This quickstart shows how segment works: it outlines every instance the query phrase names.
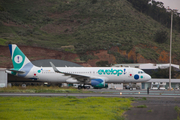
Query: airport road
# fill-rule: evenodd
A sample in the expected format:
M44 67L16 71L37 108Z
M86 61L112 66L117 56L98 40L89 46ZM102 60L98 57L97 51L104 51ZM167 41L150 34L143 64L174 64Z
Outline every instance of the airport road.
M159 90L150 90L149 94L147 94L147 90L132 90L134 91L126 90L117 90L101 89L90 89L87 91L92 91L95 93L0 93L0 96L52 96L50 97L57 96L68 96L85 97L168 97L166 98L171 97L180 98L180 91L175 91Z
M56 93L57 94L53 93L0 93L0 96L42 96L46 97L51 96L51 97L56 96L67 96L65 97L69 96L84 97L160 97L158 98L163 97L167 97L180 98L180 96L172 95L134 95L130 94L128 95L108 94L91 94L93 93L89 94L81 94L83 93L79 94L69 94L71 93L66 94Z

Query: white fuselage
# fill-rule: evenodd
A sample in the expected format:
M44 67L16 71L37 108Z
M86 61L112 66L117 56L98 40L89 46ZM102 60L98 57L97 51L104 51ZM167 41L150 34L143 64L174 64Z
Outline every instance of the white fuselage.
M131 83L144 82L149 80L152 78L147 74L145 73L141 70L136 68L118 67L57 67L58 70L62 72L78 75L87 76L91 76L89 77L90 79L97 78L102 78L104 79L106 83ZM58 82L63 83L67 82L72 83L77 83L76 81L70 80L68 79L73 78L73 77L69 75L65 75L61 73L55 73L52 67L39 67L33 66L33 67L30 71L26 76L23 77L27 78L36 79L40 81L53 82ZM18 77L20 75L19 73ZM136 79L135 77L136 75Z

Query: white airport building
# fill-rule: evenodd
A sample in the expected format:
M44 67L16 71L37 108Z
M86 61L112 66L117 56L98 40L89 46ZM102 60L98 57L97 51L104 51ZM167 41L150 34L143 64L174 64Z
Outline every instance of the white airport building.
M163 69L168 68L170 66L168 62L168 64L162 64L148 63L136 63L134 64L116 64L111 66L116 67L132 67L142 69L159 69L157 68ZM173 67L179 69L179 65L173 64L170 65Z
M6 68L0 68L0 87L7 87L7 80L8 82L7 77L7 73L5 73Z

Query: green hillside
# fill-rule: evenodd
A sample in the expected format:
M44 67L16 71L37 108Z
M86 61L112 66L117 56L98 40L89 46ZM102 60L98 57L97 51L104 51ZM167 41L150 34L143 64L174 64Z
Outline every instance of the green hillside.
M169 51L169 28L165 27L156 21L133 8L131 3L126 0L2 0L0 3L0 45L6 45L9 43L14 43L22 45L38 46L47 48L56 49L60 50L62 46L74 45L75 49L64 49L67 51L78 53L85 53L85 51L102 49L109 50L109 53L116 54L110 50L113 46L118 46L120 50L126 50L127 52L133 49L138 53L145 57L146 59L151 60L158 62L158 58L160 54L156 52L164 50L167 52ZM173 54L177 60L180 58L180 33L174 30L173 33ZM155 36L158 31L165 31L167 34L168 40L162 43L155 42ZM154 49L155 46L159 49Z

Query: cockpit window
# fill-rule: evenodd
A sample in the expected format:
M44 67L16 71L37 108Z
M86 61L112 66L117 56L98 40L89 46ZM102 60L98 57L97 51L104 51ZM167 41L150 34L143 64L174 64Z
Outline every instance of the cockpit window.
M141 71L138 71L138 74L143 74L145 72Z

